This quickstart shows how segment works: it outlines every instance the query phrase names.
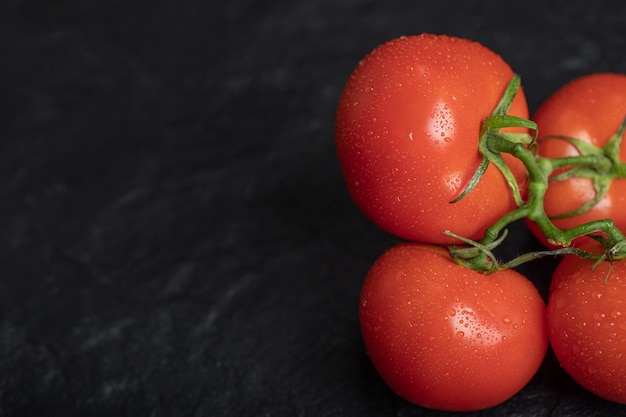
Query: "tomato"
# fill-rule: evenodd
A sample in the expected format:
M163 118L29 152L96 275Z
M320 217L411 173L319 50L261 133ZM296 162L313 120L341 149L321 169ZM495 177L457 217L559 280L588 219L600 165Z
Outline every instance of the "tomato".
M501 216L516 207L509 187L496 167L491 165L477 187L458 203L450 204L463 190L481 162L478 150L479 133L483 120L492 113L514 73L510 67L500 56L477 42L448 36L424 34L394 39L378 47L361 61L348 80L339 101L335 122L336 149L348 190L355 203L365 215L384 230L403 239L434 243L452 243L456 241L442 234L446 229L475 241L481 238L485 229ZM521 88L511 106L509 114L528 118L528 109L524 94ZM525 181L526 171L520 162L504 155L522 188Z
M412 242L404 242L390 248L378 258L368 273L361 291L359 313L363 341L373 364L382 378L398 395L411 402L432 409L455 411L479 410L494 406L510 398L525 386L536 372L543 360L548 342L545 321L545 303L533 284L515 270L504 270L488 275L460 266L452 261L447 250L439 246Z
M547 310L547 319L551 346L563 369L576 381L587 390L605 399L620 403L626 404L626 260L613 262L612 270L607 280L607 274L611 265L606 261L595 268L591 268L595 261L574 256L565 256L555 270L550 286Z
M573 137L602 148L616 132L626 115L626 75L609 73L597 73L575 79L558 90L539 106L533 119L537 124L540 138L556 135ZM613 179L609 190L599 203L590 210L580 215L552 220L557 227L564 229L595 220L610 218L622 232L626 232L626 179ZM550 182L544 200L545 212L550 216L566 213L576 209L595 197L595 190L591 179L579 177L561 181ZM579 154L572 145L561 139L541 140L538 149L538 156L555 158ZM532 232L545 246L550 247L540 230L533 224L529 224ZM620 161L626 161L626 145L622 144L619 155ZM588 238L576 239L575 247L581 245Z

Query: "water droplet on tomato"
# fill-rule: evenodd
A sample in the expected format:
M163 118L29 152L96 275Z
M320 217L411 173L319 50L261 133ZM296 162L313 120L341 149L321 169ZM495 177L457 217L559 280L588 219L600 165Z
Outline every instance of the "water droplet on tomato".
M452 308L448 311L448 315L450 316L454 316L456 314L456 310L453 308Z
M456 334L457 337L464 337L465 333L462 331L458 331Z
M593 314L593 316L596 320L600 320L605 318L606 316L607 315L603 313L599 313L597 312Z
M618 287L614 286L609 286L611 287L605 287L605 290L611 295L619 295L619 291Z
M510 325L512 322L511 318L508 316L503 316L502 318L502 322L506 325Z
M444 139L445 142L450 143L452 140L452 138L448 137L447 135Z

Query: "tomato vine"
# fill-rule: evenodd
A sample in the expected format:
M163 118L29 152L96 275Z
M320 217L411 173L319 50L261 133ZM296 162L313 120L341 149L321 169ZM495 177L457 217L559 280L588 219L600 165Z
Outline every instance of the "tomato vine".
M463 237L451 231L443 232L448 236L457 238L466 245L449 245L450 253L455 262L477 271L488 273L517 266L540 257L568 254L574 254L584 258L596 259L598 263L607 260L611 261L626 258L626 238L611 219L596 220L565 229L558 228L546 213L543 203L549 181L560 181L574 177L590 178L593 182L596 193L595 198L575 210L559 215L558 218L578 215L592 208L602 199L614 178L626 178L626 164L619 160L620 145L626 129L626 117L606 145L600 148L576 138L557 136L547 137L541 140L559 139L569 141L577 150L579 155L557 158L539 157L536 152L538 132L537 124L530 120L506 114L520 87L519 75L513 75L500 101L492 113L482 124L478 148L483 160L466 187L452 203L456 203L470 193L483 176L489 164L495 165L506 179L517 204L517 208L507 213L487 228L481 240L475 241ZM558 247L557 249L526 253L506 262L499 261L492 251L506 239L506 226L521 219L528 219L537 225L550 244ZM503 152L520 160L528 171L527 190L528 194L524 200L510 169L502 157ZM588 236L599 242L604 249L604 253L594 253L570 246L573 240L582 236ZM502 128L521 127L534 133L513 133L502 130Z

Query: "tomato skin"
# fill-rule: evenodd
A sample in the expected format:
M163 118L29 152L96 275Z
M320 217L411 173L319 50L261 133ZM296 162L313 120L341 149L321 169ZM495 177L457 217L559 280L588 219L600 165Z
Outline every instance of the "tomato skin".
M399 244L389 249L374 263L365 280L360 297L359 314L363 339L371 360L382 378L398 395L411 402L427 408L452 411L467 411L484 409L502 403L522 389L537 371L546 353L548 341L545 323L545 304L534 286L523 276L511 269L487 275L462 267L452 261L447 250L438 246L409 242Z
M626 115L626 75L611 73L598 73L588 75L575 79L558 90L542 103L535 113L533 119L537 123L540 139L546 136L557 135L574 137L602 148L617 130ZM603 199L593 208L587 212L577 216L553 220L554 225L562 229L570 228L586 222L609 218L613 220L620 231L626 232L626 179L614 179L609 190ZM544 200L546 214L553 216L574 210L595 197L595 191L591 179L573 178L564 181L550 182ZM576 150L564 140L551 139L541 141L538 148L538 156L553 158L578 155ZM547 247L552 248L536 225L529 223L530 231ZM626 161L626 145L622 144L619 157L621 161ZM582 238L575 240L574 246L579 246L589 239Z
M566 256L561 261L555 271L550 285L547 312L549 339L555 354L564 370L584 388L602 398L619 403L626 404L626 261L615 261L607 281L607 275L611 266L609 262L605 262L592 269L595 261L574 256ZM582 248L597 252L598 245L584 244Z
M348 80L338 104L335 125L336 148L348 190L355 203L366 216L384 230L406 240L443 244L459 242L442 234L446 229L471 239L480 239L488 226L515 206L511 192L497 167L490 166L478 186L459 203L449 204L462 192L481 161L478 151L479 134L482 122L493 111L514 73L510 67L500 56L477 42L448 36L423 34L395 39L378 47L361 61ZM520 89L508 114L528 118L528 110L524 93ZM520 185L524 188L526 172L521 162L504 155Z

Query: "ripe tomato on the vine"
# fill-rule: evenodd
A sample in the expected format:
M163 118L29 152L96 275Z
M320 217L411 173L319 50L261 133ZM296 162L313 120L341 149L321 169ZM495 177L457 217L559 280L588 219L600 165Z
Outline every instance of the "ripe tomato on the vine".
M551 346L563 369L584 388L600 397L626 405L626 259L611 263L605 261L593 269L594 260L581 258L577 256L565 256L559 264L553 275L550 286L547 310L547 319Z
M494 110L514 74L510 66L497 54L479 43L465 39L442 35L423 34L394 39L378 47L362 60L348 79L338 104L335 127L336 148L348 190L356 204L366 216L381 228L403 239L433 243L454 243L454 239L442 234L447 230L471 239L481 239L485 229L503 215L516 207L512 192L496 166L490 166L477 186L459 202L450 204L464 190L482 160L477 149L482 122ZM520 89L507 114L528 118L528 110L524 92ZM522 164L514 158L504 155L521 188L525 185L526 172Z
M616 132L626 116L626 75L611 73L599 73L588 75L575 79L558 90L540 105L532 119L538 124L539 138L538 157L558 158L578 155L578 151L567 140L555 138L541 140L551 136L573 137L602 148ZM599 219L612 219L619 230L626 234L626 178L616 178L611 181L610 187L604 197L592 208L584 213L570 217L552 219L555 226L564 229ZM545 212L549 217L567 213L580 207L596 196L593 180L589 178L576 177L559 181L550 182L544 199ZM546 247L551 247L537 226L529 223L530 230ZM619 159L626 162L626 144L622 144L619 153ZM583 243L589 238L579 238L574 241L575 247Z
M468 269L453 262L447 249L436 245L408 242L393 246L378 258L368 273L361 291L359 313L363 340L372 362L382 378L398 395L411 402L431 409L465 411L484 409L501 403L513 396L525 386L537 371L546 353L548 341L545 320L545 304L534 285L522 275L511 269L499 271L488 275Z

